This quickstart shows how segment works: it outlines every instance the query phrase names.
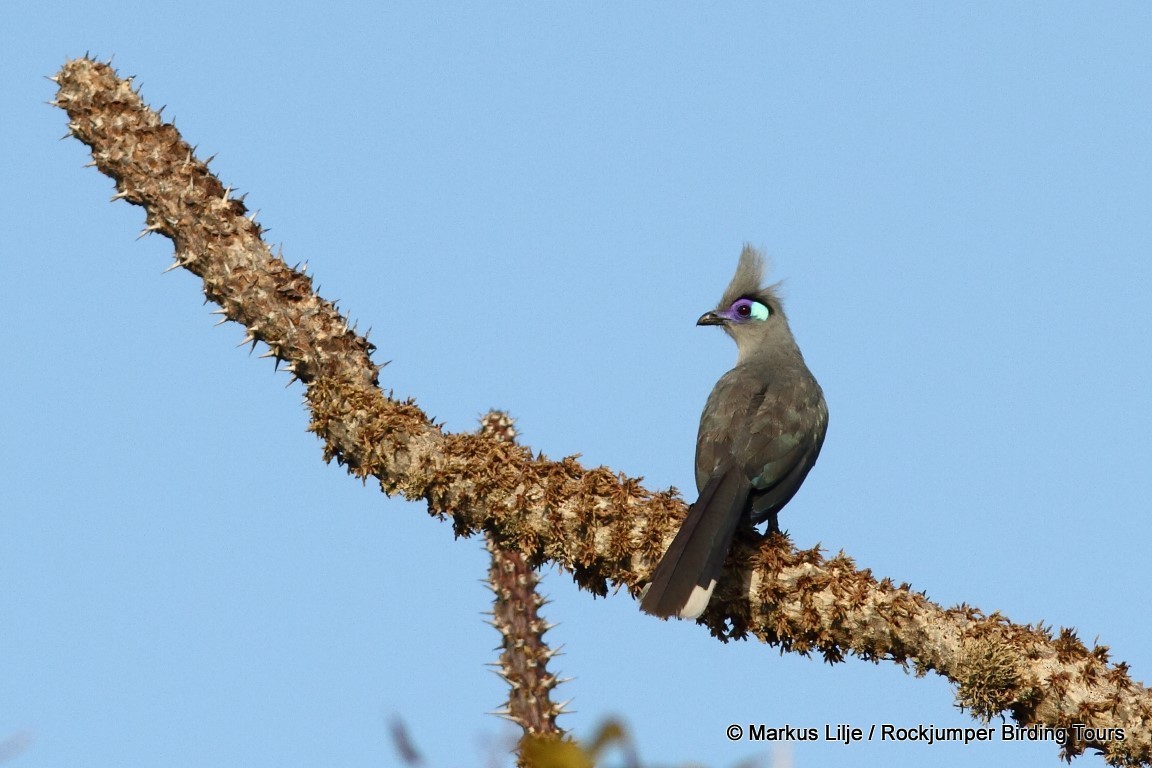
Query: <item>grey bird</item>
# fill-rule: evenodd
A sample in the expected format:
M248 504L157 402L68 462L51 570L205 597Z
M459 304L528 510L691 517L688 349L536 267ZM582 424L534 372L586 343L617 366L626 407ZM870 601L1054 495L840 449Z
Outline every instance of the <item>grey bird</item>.
M640 604L644 612L661 617L696 618L706 609L738 527L767 523L767 533L780 532L776 514L791 500L815 463L826 434L828 413L822 390L808 368L794 340L779 298L772 287L762 287L763 257L753 248L745 245L735 274L717 308L702 315L696 325L721 326L738 344L738 364L717 382L703 410L698 431L695 470L699 496L657 567Z

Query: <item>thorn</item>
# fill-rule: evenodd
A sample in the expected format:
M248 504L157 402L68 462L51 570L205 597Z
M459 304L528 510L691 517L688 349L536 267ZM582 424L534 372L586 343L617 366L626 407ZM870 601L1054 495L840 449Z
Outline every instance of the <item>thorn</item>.
M166 274L184 265L180 261L179 260L175 261L162 272L162 274Z
M141 231L137 238L137 240L148 234L163 230L163 225L156 223L151 224L147 224Z
M82 167L87 168L92 167L96 167L97 165L97 161L96 163L95 159L84 164Z
M208 165L216 158L217 154L214 154L202 162L206 166Z
M109 202L114 202L118 200L127 198L128 194L126 190L116 192L110 199Z
M51 82L59 84L60 81L58 76L54 75L50 75L52 76L45 76L45 78L51 81Z
M257 340L249 329L240 343L236 345L238 348L250 344L250 343L254 345Z
M222 199L225 202L229 200L232 189L230 185L225 188Z
M222 317L213 325L215 326L219 326L229 321L229 318L225 316L226 317Z

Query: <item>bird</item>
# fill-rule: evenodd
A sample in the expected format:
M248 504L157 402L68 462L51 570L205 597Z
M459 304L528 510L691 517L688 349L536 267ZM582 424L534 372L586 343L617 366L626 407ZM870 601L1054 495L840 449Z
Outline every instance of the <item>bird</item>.
M734 275L717 307L698 318L697 326L719 326L737 343L737 364L716 382L701 415L695 454L695 471L698 496L675 538L659 562L641 599L641 611L663 618L695 619L705 612L739 526L767 523L767 533L780 533L777 514L793 497L816 462L827 432L828 412L822 389L807 366L794 339L775 286L762 287L764 260L761 252L745 244Z

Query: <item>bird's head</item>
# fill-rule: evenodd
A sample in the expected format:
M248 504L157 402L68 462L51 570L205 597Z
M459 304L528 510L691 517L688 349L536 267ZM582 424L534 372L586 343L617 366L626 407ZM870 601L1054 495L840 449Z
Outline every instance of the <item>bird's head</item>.
M737 342L740 362L756 355L796 349L781 302L773 286L762 286L764 264L763 255L747 244L742 251L736 272L717 308L703 314L696 324L721 326Z

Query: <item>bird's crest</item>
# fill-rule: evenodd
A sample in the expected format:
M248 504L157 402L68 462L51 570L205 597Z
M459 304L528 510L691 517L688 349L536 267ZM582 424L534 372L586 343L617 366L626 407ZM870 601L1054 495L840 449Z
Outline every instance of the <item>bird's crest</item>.
M736 271L719 304L719 309L726 309L741 298L750 298L762 302L774 312L781 312L781 303L775 289L778 284L767 286L762 285L764 269L764 257L762 253L747 243L743 248Z

